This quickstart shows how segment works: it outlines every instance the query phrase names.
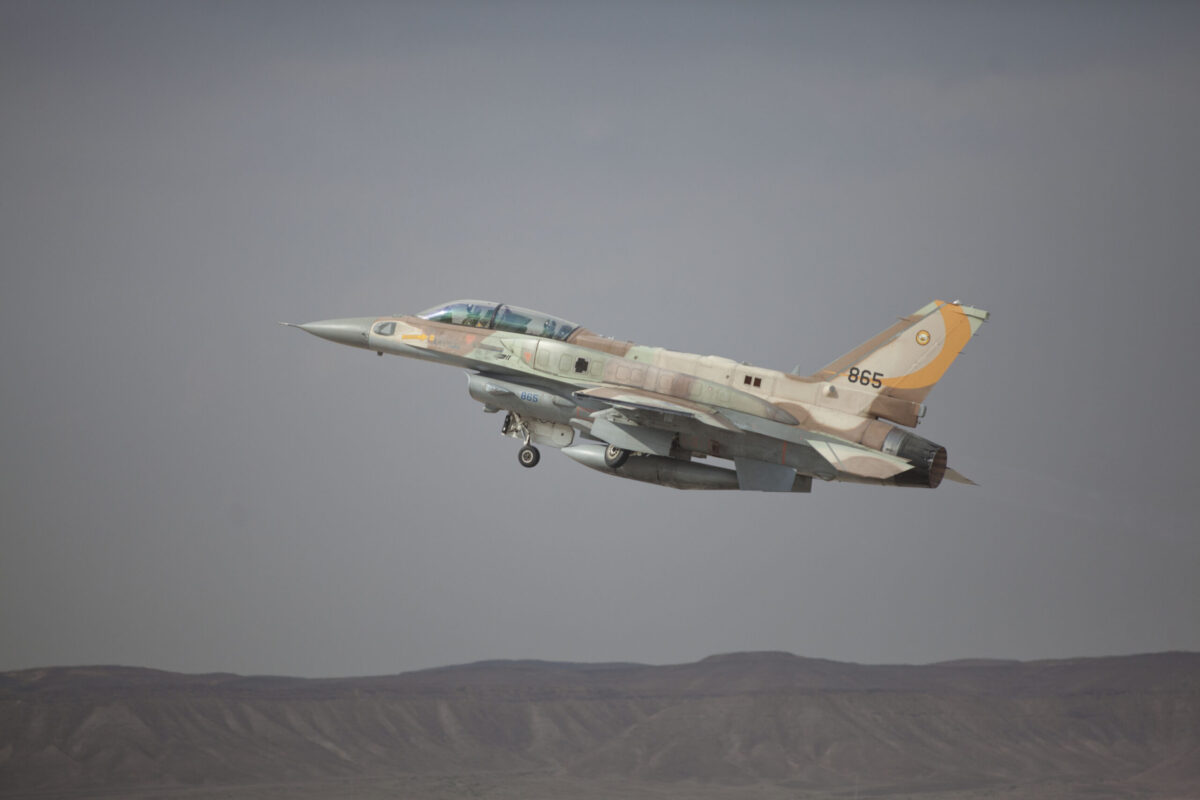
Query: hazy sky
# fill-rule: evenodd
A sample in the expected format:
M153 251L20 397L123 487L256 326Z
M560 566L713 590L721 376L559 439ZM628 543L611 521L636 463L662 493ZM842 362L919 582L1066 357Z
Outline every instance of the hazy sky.
M90 663L319 676L386 673L489 658L681 662L728 650L771 649L859 662L924 662L972 656L1035 658L1200 648L1200 425L1197 421L1200 266L1200 5L1193 3L179 3L0 3L0 242L4 243L0 307L0 669ZM600 476L545 448L537 470L519 468L515 445L467 394L462 371L339 347L274 323L408 311L459 297L494 298L555 313L612 336L811 372L933 298L960 299L994 314L931 396L921 434L948 447L950 464L982 484L925 490L818 484L811 495L679 491Z

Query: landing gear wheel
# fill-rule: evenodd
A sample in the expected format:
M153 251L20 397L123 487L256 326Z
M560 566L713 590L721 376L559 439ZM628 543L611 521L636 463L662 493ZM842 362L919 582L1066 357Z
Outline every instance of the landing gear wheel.
M537 465L540 460L540 453L537 448L530 445L524 445L518 452L518 461L524 467L531 468Z
M604 461L607 466L612 469L616 469L623 465L629 457L629 451L615 446L616 445L608 445L604 452Z

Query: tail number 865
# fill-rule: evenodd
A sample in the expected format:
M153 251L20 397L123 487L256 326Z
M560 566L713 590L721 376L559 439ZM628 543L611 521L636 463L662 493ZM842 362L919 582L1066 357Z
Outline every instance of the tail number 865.
M882 373L865 370L861 370L857 367L851 367L847 376L850 382L872 387L880 389L882 385L881 381L884 376Z

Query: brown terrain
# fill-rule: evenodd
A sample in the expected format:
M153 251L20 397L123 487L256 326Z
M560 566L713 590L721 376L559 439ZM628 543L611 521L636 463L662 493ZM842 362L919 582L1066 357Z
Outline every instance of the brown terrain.
M383 677L328 679L179 674L125 667L46 668L0 674L0 796L57 797L267 798L300 797L550 798L555 797L737 798L860 797L1200 798L1200 653L1181 653L1036 662L964 661L918 666L868 666L802 658L782 652L717 656L679 666L492 661Z

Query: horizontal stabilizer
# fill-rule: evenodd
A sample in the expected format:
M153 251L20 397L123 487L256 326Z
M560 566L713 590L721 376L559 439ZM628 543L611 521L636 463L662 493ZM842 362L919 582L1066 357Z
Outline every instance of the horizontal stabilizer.
M877 479L886 479L911 469L913 464L904 459L847 442L810 441L809 445L831 465L839 471L862 477Z

